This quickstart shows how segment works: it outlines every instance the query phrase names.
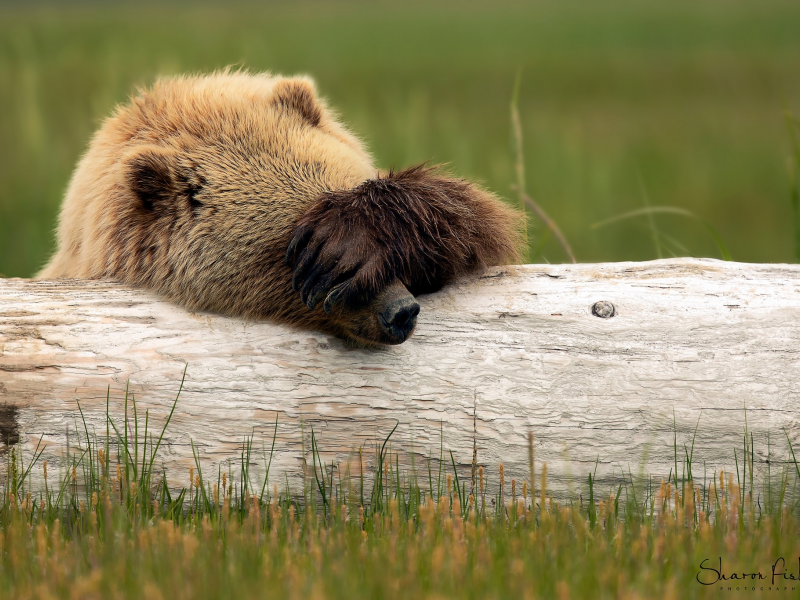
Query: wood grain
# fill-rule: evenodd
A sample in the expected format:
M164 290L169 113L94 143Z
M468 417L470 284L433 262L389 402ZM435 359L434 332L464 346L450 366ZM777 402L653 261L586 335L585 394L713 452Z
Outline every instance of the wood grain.
M124 388L129 381L141 419L148 408L151 430L163 424L188 362L187 379L159 458L173 486L183 486L192 460L190 438L199 449L206 474L238 458L243 437L254 433L259 456L252 468L254 481L262 482L261 443L269 446L276 414L280 422L271 480L299 486L303 452L312 426L325 459L357 466L357 448L370 449L400 422L391 442L407 464L412 453L427 485L426 457L439 457L440 433L468 477L473 441L473 406L477 407L478 462L486 466L495 484L497 463L504 462L508 480L528 478L527 432L533 431L537 464L546 461L556 495L580 491L591 469L607 481L629 470L664 476L674 467L673 436L681 452L698 426L694 452L695 469L732 469L734 447L741 448L745 422L756 437L756 461L766 461L769 435L772 462L787 459L787 434L796 447L800 442L800 267L792 265L752 265L689 258L639 263L522 266L499 268L421 299L422 311L414 338L401 346L378 350L355 349L325 335L269 324L187 312L144 292L108 282L0 279L0 434L5 440L20 441L28 458L42 434L51 471L66 464L67 434L74 449L79 400L90 431L105 437L106 392L110 385L110 416L122 424ZM613 303L614 317L598 318L591 309L599 300Z

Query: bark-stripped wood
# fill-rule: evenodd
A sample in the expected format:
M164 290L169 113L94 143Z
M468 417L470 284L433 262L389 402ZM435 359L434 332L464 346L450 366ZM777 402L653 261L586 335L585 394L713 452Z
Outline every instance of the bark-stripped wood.
M74 444L79 400L90 430L105 436L106 389L111 386L110 416L122 423L122 397L128 380L141 417L148 407L151 431L164 422L187 362L187 379L160 455L174 485L182 485L193 462L189 439L198 447L206 474L238 456L243 437L255 432L256 449L270 442L276 413L280 423L271 478L281 483L285 471L296 486L302 455L301 420L307 437L312 426L326 460L353 461L352 451L383 439L398 421L392 448L415 453L418 467L425 456L438 456L441 425L445 450L452 449L467 476L472 457L474 404L479 464L487 465L495 483L497 463L505 462L507 477L528 478L527 432L534 432L537 465L546 460L555 489L576 491L596 464L599 478L631 470L635 475L646 458L648 471L664 477L673 466L673 420L680 453L699 421L694 451L695 473L733 468L733 447L741 447L746 416L756 441L756 460L765 460L769 433L773 460L784 460L788 453L785 431L797 447L800 435L800 266L754 265L705 260L681 259L639 263L522 266L499 268L420 300L422 308L416 335L406 344L382 350L353 349L328 336L281 326L187 312L149 294L107 282L0 280L0 432L4 439L21 442L28 458L42 433L47 447L42 460L63 464L68 429ZM609 305L592 308L599 300L613 303L614 317L602 318L592 313L610 313ZM253 479L260 481L265 471L262 462L253 465Z

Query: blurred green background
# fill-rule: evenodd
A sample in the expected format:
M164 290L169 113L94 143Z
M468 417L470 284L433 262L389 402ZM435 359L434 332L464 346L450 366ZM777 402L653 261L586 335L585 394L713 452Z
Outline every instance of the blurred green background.
M736 261L795 262L796 219L791 204L791 147L783 108L800 114L800 3L795 0L657 2L648 0L598 2L562 0L546 2L370 3L343 1L208 5L118 2L112 4L0 5L0 274L31 277L51 253L58 207L73 167L101 120L137 87L150 84L156 76L236 65L255 70L310 74L346 123L365 139L382 167L401 167L429 159L449 163L454 173L478 179L513 203L514 148L509 105L517 73L522 73L519 97L528 191L561 227L580 261L644 260L669 255L720 256L719 247L700 220L665 214L633 218L592 229L592 224L647 206L666 205L687 209L718 231ZM563 262L565 252L551 239L529 257L534 261ZM531 244L535 248L545 230L532 219Z

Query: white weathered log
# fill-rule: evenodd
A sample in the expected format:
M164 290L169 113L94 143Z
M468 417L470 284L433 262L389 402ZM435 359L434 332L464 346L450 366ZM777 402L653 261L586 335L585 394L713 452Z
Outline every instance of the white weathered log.
M107 282L0 280L0 431L4 438L19 436L29 458L42 433L47 447L43 459L64 466L67 430L74 447L79 400L90 431L105 437L106 389L111 386L110 417L120 425L126 382L136 397L140 420L148 407L151 431L163 423L188 362L186 382L160 455L174 485L181 485L193 463L190 438L199 450L205 473L238 458L243 438L254 431L257 450L270 443L276 413L279 423L271 480L297 477L312 426L326 462L354 460L352 452L382 440L398 421L392 448L414 455L427 483L426 457L439 457L440 433L467 475L472 458L474 404L478 462L488 466L496 483L496 465L505 462L507 477L528 478L527 432L535 435L536 464L547 461L551 480L561 495L596 468L600 478L637 470L646 459L648 472L663 476L674 466L673 435L682 454L699 420L694 452L695 471L732 468L734 447L741 447L745 421L756 437L756 460L766 460L768 433L774 461L787 458L786 431L795 445L800 437L800 267L791 265L750 265L707 260L679 259L636 263L502 267L421 299L422 311L414 338L401 346L378 350L354 349L327 335L183 310L143 292ZM592 315L596 301L612 301L617 312L611 319ZM253 466L253 479L260 481L265 470L261 461Z

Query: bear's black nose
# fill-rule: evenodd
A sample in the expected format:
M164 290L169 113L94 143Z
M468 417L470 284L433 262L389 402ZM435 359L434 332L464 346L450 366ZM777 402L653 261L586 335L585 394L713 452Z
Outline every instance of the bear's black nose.
M417 318L421 308L411 295L400 298L390 303L383 312L379 314L379 321L389 335L397 340L401 343L408 337L415 327Z

